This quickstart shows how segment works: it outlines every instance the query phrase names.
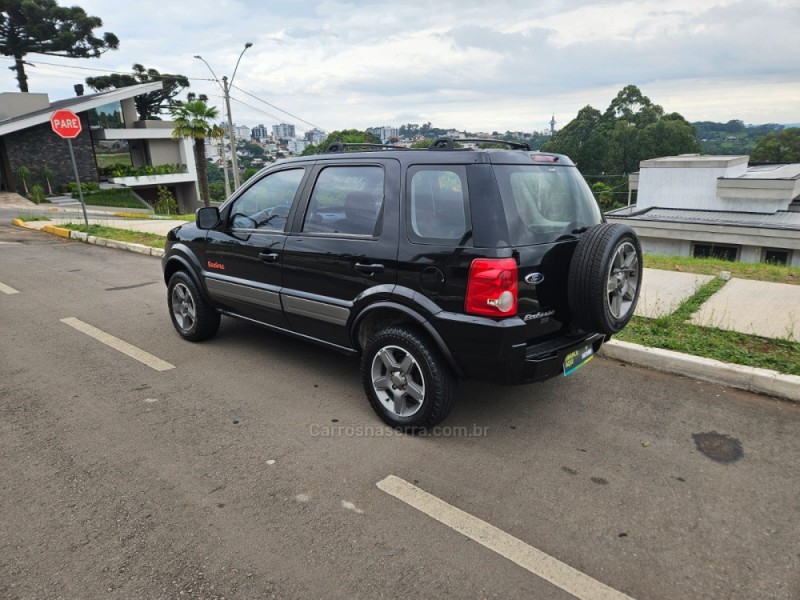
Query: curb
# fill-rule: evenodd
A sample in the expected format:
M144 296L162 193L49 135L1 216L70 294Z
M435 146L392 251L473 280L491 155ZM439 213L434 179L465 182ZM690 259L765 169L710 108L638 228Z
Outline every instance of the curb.
M71 233L68 237L72 239L99 246L124 250L141 254L160 257L164 254L163 248L155 248L141 244L126 242L91 236L86 233L82 232L67 230Z
M766 369L734 364L663 349L653 348L617 340L611 340L602 346L601 355L618 361L648 368L667 373L680 375L723 385L729 387L785 399L800 403L800 376L785 374Z
M59 227L50 225L45 225L41 230L65 238L70 238L71 230L64 228Z
M125 242L92 236L88 235L87 233L75 231L55 226L47 225L40 229L27 226L21 219L12 219L12 225L35 231L42 231L86 243L111 248L120 249L150 256L161 257L164 253L163 248L155 248L140 244Z

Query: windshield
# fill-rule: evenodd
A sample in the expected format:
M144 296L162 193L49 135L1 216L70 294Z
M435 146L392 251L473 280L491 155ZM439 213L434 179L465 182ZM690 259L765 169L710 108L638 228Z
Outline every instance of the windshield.
M571 236L602 222L601 212L590 190L576 168L545 165L495 165L494 169L508 222L511 245L528 245L554 242L565 236Z

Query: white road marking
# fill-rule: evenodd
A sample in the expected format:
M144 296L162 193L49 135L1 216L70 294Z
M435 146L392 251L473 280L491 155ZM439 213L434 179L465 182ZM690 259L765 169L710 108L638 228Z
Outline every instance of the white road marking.
M175 368L175 366L110 334L104 332L76 318L70 317L60 321L76 329L134 359L158 371L165 371Z
M8 295L15 294L19 293L19 291L13 288L2 283L0 283L0 291Z
M390 475L376 484L379 489L413 507L467 537L479 543L565 591L582 600L632 600L630 597L602 583L480 519L455 507L396 476Z

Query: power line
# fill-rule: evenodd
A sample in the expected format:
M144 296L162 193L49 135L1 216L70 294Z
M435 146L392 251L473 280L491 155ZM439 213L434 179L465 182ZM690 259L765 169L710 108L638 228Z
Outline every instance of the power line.
M102 69L55 63L36 60L35 62L25 60L26 64L31 66L44 65L53 66L63 68L72 69L95 72L108 73L127 75L132 75L132 72L128 71L119 71L108 69ZM187 77L188 80L193 81L215 81L214 79L208 78L203 78ZM171 74L163 74L152 78L156 79L163 79L169 77ZM15 59L6 57L0 56L1 60L15 61Z
M327 133L327 130L304 119L268 102L251 93L248 92L237 86L232 86L230 86L234 88L250 97L251 97L291 117L311 126L311 127L322 130L322 131Z
M231 95L231 100L236 102L253 110L268 116L278 121L282 120L280 117L276 116L250 104L244 102L232 96ZM305 132L310 130L303 127L299 126L295 124L296 129Z

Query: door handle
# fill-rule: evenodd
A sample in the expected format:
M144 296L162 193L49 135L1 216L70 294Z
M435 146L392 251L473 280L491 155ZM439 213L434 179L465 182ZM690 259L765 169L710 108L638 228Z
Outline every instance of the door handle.
M279 254L275 253L265 252L258 254L262 261L269 263L276 262L279 258Z
M373 264L355 263L355 269L367 275L372 275L376 274L383 273L385 268L383 264Z

